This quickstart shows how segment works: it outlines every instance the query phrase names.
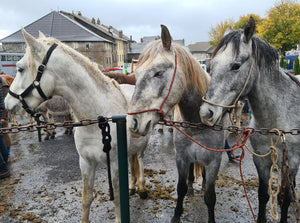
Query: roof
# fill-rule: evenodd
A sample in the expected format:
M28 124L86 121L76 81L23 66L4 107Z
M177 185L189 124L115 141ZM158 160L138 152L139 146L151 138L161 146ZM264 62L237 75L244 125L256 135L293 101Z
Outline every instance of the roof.
M80 24L64 15L53 10L52 12L23 28L37 39L39 35L39 31L43 32L47 37L53 37L61 41L68 42L74 41L105 42L110 42L110 41L97 35ZM5 43L26 42L22 34L21 30L20 30L0 40L0 42Z
M210 42L196 42L198 43L188 45L188 49L189 48L191 52L208 52L212 51L213 47L208 43Z
M158 39L160 39L160 36L149 36L147 37L143 37L143 42L135 43L131 43L130 48L128 52L128 54L138 54L142 53L142 52L149 43ZM173 42L175 42L180 45L184 46L184 39L180 40L173 40Z
M124 35L122 31L117 30L117 29L111 26L105 26L104 24L100 24L100 19L98 25L95 21L94 23L88 18L80 14L70 13L62 11L60 11L61 13L65 15L69 18L73 20L78 22L87 28L94 31L96 33L95 29L117 40L128 41L129 39L128 37ZM93 29L90 29L90 27L93 27ZM120 37L120 31L122 34Z

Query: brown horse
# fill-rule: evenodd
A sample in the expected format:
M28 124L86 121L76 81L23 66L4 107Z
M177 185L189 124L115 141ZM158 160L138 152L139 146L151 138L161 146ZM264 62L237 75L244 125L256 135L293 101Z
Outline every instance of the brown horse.
M103 72L105 75L111 78L116 80L119 84L126 84L135 85L136 81L135 73L132 73L127 75L123 73L111 71L107 71L109 72Z

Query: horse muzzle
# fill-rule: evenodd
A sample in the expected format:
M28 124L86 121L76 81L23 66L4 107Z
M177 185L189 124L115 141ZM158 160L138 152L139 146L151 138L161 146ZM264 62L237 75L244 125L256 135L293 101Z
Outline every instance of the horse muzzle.
M201 122L206 125L210 126L214 126L216 124L221 120L222 116L222 108L213 106L206 103L204 103L200 108L199 114L201 119Z
M129 115L128 118L128 123L129 129L133 137L136 137L145 136L151 131L153 127L153 123L152 119L148 117L150 115L146 114L138 114L136 115Z

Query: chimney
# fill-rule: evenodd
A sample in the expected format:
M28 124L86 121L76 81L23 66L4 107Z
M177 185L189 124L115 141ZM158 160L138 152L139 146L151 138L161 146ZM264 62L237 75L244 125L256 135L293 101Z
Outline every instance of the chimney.
M91 22L94 24L95 24L95 18L92 18Z
M119 31L119 37L122 38L123 38L123 32L122 31L123 30Z
M140 42L143 43L143 38L141 38Z
M100 19L98 17L97 22L97 24L100 25L101 23L100 24Z

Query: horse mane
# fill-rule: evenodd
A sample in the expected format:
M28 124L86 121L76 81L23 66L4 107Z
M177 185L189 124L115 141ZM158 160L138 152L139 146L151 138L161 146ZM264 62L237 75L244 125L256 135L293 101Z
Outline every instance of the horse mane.
M175 52L177 56L177 60L179 64L178 68L182 71L185 76L186 83L188 87L192 87L196 89L202 97L205 94L210 80L210 76L203 70L198 62L191 54L186 48L172 41L171 50ZM137 64L137 68L143 65L149 66L154 59L158 54L165 55L165 50L162 44L161 40L155 40L157 41L150 42L140 56Z
M278 59L279 59L277 51L269 44L264 40L256 36L252 36L252 50L253 56L255 60L259 67L260 68L264 66L268 68L274 68L278 63ZM221 50L225 50L228 44L231 42L233 46L233 53L237 56L238 56L240 52L239 53L241 39L243 32L243 30L235 30L224 36L219 43L215 49L212 55L213 59L217 53Z
M103 74L96 63L92 62L88 58L72 48L56 39L51 37L52 38L41 38L37 40L41 42L48 45L51 45L55 43L68 55L69 55L72 60L74 60L75 63L79 64L84 67L84 68L87 72L99 86L104 82L108 83L112 83L121 93L125 99L126 100L126 104L130 104L126 96L122 90L119 85L115 80L108 77Z

